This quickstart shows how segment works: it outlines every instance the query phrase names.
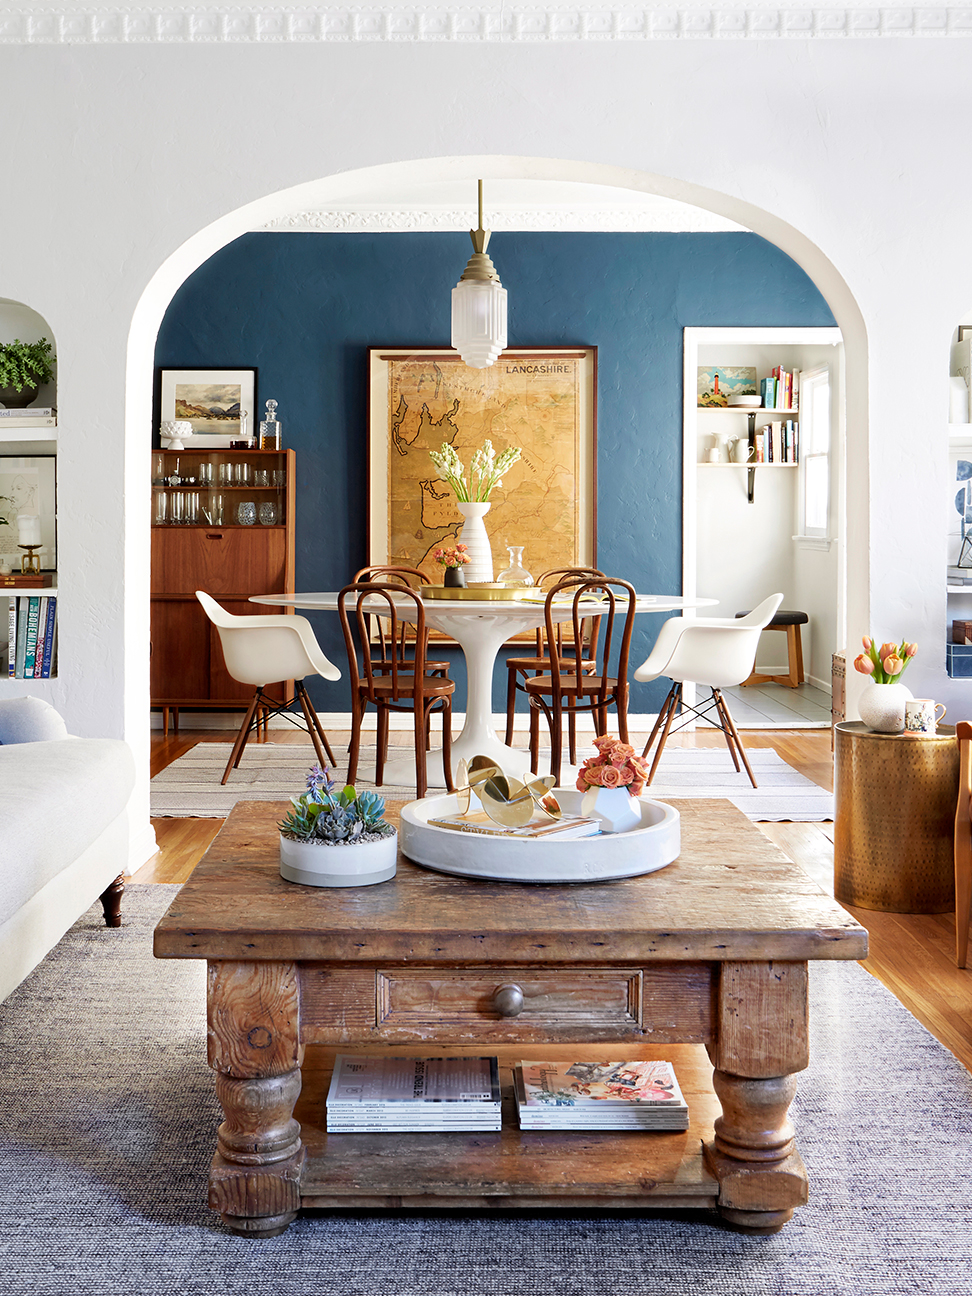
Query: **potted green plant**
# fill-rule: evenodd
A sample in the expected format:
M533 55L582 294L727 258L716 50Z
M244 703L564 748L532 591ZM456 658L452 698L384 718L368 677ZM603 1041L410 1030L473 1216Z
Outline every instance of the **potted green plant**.
M48 339L43 338L36 342L25 343L18 339L8 343L0 343L0 404L8 408L26 408L36 397L40 386L53 379L53 364L55 360L52 345Z
M398 845L396 830L384 820L385 802L381 795L368 791L358 792L350 784L338 792L326 769L314 764L308 774L306 792L290 800L293 808L278 825L280 832L280 873L286 880L312 886L345 887L368 885L390 880L396 873Z

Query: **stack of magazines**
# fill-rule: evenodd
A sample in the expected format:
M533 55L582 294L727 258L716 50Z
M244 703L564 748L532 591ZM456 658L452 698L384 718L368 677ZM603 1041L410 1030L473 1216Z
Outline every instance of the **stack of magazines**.
M522 1061L513 1071L520 1128L524 1129L647 1130L682 1131L688 1128L688 1110L670 1063L661 1061L595 1062L562 1063Z
M331 1133L378 1132L452 1132L502 1129L498 1060L494 1057L421 1058L366 1055L337 1055L326 1101L327 1130Z
M428 824L461 832L518 839L541 839L553 837L560 839L571 839L599 835L602 827L601 821L589 817L566 815L558 820L536 817L524 826L515 828L506 827L493 820L483 811L470 811L463 814L429 817Z

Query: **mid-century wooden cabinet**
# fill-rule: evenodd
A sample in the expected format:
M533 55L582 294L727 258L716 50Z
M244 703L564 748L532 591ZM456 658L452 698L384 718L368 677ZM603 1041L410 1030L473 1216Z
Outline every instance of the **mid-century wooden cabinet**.
M153 451L153 499L151 615L151 706L162 709L166 732L170 713L181 708L242 710L252 697L252 687L235 682L227 672L217 634L195 596L197 588L208 592L234 615L266 615L274 609L247 602L251 594L294 592L294 541L295 451L201 450ZM288 681L268 688L269 695L284 699Z

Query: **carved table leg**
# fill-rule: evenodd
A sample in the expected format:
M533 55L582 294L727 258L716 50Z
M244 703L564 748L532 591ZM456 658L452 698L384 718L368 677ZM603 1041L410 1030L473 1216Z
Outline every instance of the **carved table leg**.
M124 874L120 874L101 894L100 899L103 907L105 926L112 928L121 927L121 906L122 896L125 888L124 879Z
M216 1071L216 1092L226 1118L217 1133L217 1149L209 1173L209 1205L220 1213L228 1230L244 1236L269 1237L284 1232L300 1209L300 1179L304 1158L299 1126L292 1114L301 1087L297 968L293 963L247 963L226 961L209 964L209 1061Z
M807 968L805 963L726 963L721 970L717 1037L708 1050L714 1065L714 1086L724 1114L716 1120L713 1141L705 1146L705 1161L720 1183L718 1210L726 1221L743 1232L775 1233L792 1217L793 1209L807 1201L807 1175L796 1147L788 1110L796 1089L796 1074L808 1064L807 1025Z

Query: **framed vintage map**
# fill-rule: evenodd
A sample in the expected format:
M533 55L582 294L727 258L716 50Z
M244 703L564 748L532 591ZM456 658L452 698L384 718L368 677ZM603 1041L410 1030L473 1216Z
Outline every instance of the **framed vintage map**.
M596 558L596 347L565 349L523 349L504 352L493 366L483 371L467 367L455 351L377 348L370 351L369 562L419 567L434 584L442 584L442 570L431 558L432 551L460 540L462 522L452 491L440 477L427 452L451 444L466 467L487 438L498 454L511 445L521 449L521 457L492 492L485 522L491 543L495 574L508 565L507 545L523 546L523 565L535 577L555 567L595 564Z

